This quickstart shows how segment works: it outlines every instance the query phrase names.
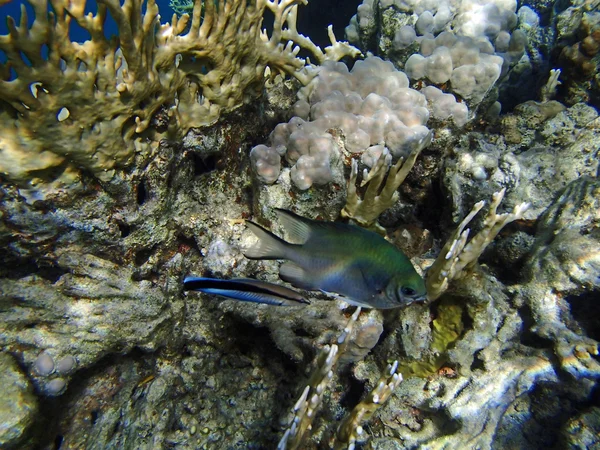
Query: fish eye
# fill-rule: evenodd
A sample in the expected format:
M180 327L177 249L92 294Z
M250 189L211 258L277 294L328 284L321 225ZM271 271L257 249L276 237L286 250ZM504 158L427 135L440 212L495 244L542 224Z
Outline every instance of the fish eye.
M406 296L411 297L415 295L416 293L417 292L413 289L405 286L401 288L401 293Z

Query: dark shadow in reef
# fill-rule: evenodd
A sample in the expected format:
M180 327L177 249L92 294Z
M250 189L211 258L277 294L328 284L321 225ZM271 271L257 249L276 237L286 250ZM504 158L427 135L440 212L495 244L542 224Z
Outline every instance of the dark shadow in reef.
M125 403L131 399L133 391L138 387L140 382L155 372L155 356L135 348L126 355L107 354L92 366L78 371L70 381L66 393L58 397L40 397L40 410L37 416L37 423L32 427L39 431L33 450L59 450L65 445L69 448L86 448L89 444L89 440L102 431L97 429L104 409L117 408L121 409ZM121 431L122 424L115 423L112 436ZM86 436L85 441L77 442L76 438ZM77 428L76 434L71 432Z

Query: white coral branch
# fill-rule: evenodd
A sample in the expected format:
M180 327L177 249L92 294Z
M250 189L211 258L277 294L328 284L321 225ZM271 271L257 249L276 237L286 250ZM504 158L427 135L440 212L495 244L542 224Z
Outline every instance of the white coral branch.
M432 266L428 269L426 279L427 292L429 300L435 300L444 293L452 280L460 277L474 264L485 249L493 240L505 225L515 220L522 219L524 212L529 208L529 203L522 203L516 206L511 213L497 214L497 209L505 194L505 189L493 194L489 211L484 221L482 230L467 243L470 230L465 228L486 203L482 201L475 204L472 210L460 224L448 240Z

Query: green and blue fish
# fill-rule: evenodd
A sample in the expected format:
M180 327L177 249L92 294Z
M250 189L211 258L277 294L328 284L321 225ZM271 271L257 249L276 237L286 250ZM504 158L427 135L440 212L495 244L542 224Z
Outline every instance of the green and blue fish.
M395 308L426 299L426 290L424 281L414 268L407 256L376 233L356 226L342 223L314 221L278 208L277 213L291 241L287 242L253 222L247 222L249 227L259 239L258 243L244 254L251 259L279 259L287 261L280 267L280 278L297 288L336 294L349 303L370 308L385 309ZM252 280L219 280L204 278L187 277L184 282L185 288L216 294L240 300L283 305L300 304L299 297L294 297L288 288L281 292L275 290L283 286ZM227 285L233 281L235 285Z

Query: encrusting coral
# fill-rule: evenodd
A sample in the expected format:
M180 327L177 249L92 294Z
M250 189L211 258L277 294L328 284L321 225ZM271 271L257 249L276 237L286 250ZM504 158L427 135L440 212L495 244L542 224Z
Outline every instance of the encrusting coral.
M332 45L323 51L295 30L296 8L307 0L196 1L191 18L185 15L161 26L156 0L149 0L143 9L143 0L100 0L96 14L86 12L86 0L30 0L36 18L30 27L25 7L22 7L20 24L8 17L9 34L0 37L0 50L7 56L7 63L0 65L0 121L3 131L0 141L0 173L10 181L26 187L58 180L64 185L75 183L82 168L104 182L110 180L116 168L130 165L135 157L148 158L156 153L158 136L150 125L162 106L167 108L162 128L173 135L186 133L190 128L214 123L221 114L242 105L262 93L266 68L270 74L284 73L292 75L304 84L313 76L305 67L306 61L296 56L301 47L311 52L317 62L360 53L355 48L332 39ZM72 41L68 33L73 22L88 32L91 40L81 43ZM105 37L105 21L109 13L116 23L119 37ZM263 16L267 10L275 16L272 35L261 29Z
M448 351L460 337L464 330L464 326L462 318L465 308L465 306L455 299L451 298L441 300L437 305L437 317L431 321L431 341L429 345L428 351L424 352L418 360L411 360L401 361L398 371L407 377L414 376L425 378L437 374L443 365L448 359Z

